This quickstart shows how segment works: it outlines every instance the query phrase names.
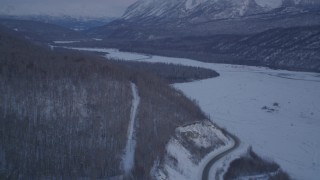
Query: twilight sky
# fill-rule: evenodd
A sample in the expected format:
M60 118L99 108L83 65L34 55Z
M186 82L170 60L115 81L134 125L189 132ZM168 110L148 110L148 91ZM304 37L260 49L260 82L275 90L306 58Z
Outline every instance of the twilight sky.
M111 17L117 17L121 16L127 7L131 4L137 0L0 0L0 14L13 15L30 15L30 14L34 15L38 14L59 15L85 16L94 17L100 17L104 16Z

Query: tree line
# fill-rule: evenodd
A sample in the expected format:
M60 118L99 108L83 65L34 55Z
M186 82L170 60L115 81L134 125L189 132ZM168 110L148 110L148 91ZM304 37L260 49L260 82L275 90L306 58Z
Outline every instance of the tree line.
M40 47L26 40L16 37L0 27L0 153L0 178L23 179L61 178L66 179L93 178L105 178L121 176L123 172L120 166L121 159L126 142L132 97L130 86L130 81L137 84L141 101L138 111L137 127L137 147L135 157L135 168L132 174L132 179L150 179L150 170L154 162L162 156L165 150L165 145L173 134L175 128L188 122L199 121L206 118L199 108L182 94L171 87L165 81L145 72L140 72L121 65L117 65L97 56L76 52L56 52L44 47Z

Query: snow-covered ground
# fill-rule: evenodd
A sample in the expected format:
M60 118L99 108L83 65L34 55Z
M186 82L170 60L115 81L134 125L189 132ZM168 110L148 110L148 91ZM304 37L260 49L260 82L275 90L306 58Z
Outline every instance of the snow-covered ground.
M250 68L246 68L248 72L232 72L232 70L223 72L218 70L221 75L219 78L190 83L180 84L176 85L177 88L182 90L187 95L198 100L199 104L204 111L210 114L212 119L220 125L225 127L237 136L245 143L252 145L255 151L261 155L272 159L278 163L295 178L300 179L317 179L320 175L320 159L319 155L320 141L320 82L313 81L315 76L310 75L310 78L305 77L305 80L295 80L278 77L276 72L271 72L274 76L270 76L270 72L255 72Z
M196 100L204 112L208 114L214 122L228 130L240 138L241 142L246 146L251 145L256 152L263 157L276 161L286 171L295 179L317 180L320 176L320 73L295 72L282 70L274 70L262 67L255 67L236 65L205 63L187 59L156 56L150 56L133 53L120 52L114 49L97 49L85 48L85 50L108 52L106 56L126 60L134 60L152 62L159 62L174 63L192 66L203 67L213 69L220 73L220 77L187 83L175 84L176 88L181 90L189 97Z
M166 153L164 159L163 164L159 165L156 161L154 169L157 169L152 174L159 180L197 180L201 179L204 168L209 161L213 158L233 147L235 143L232 139L228 138L218 129L209 121L204 121L177 128L176 131L176 135L172 137L166 147ZM207 148L214 148L211 152L201 159L198 159L194 153ZM189 146L183 146L184 142L188 142Z
M133 96L132 103L131 111L130 116L130 120L128 130L128 137L124 155L122 161L123 159L122 163L123 169L126 175L127 175L130 173L134 166L134 157L136 144L135 135L135 122L137 111L140 101L140 97L139 97L136 85L133 83L131 83L132 95Z

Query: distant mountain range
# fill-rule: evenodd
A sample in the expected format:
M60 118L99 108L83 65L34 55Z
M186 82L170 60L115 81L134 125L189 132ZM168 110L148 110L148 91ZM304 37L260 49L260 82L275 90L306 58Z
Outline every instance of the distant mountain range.
M160 21L175 19L184 19L185 21L196 22L208 20L219 19L231 18L248 15L260 13L265 11L265 8L260 6L253 0L176 0L170 1L166 0L160 1L144 0L140 0L128 8L123 17L125 20L143 19L147 20L151 18L159 18Z
M281 27L288 28L286 27L320 25L320 2L315 0L303 0L299 1L289 0L283 0L282 5L276 8L264 7L260 5L254 0L165 0L161 1L145 0L139 0L128 8L123 17L107 25L89 30L89 34L95 35L99 35L103 37L119 38L142 39L157 39L166 37L189 36L202 36L220 34L250 34L262 32L269 29Z
M87 38L86 37L86 36L82 34L82 33L59 25L42 22L31 20L27 20L5 19L1 19L0 17L0 25L12 30L16 33L16 36L20 36L29 39L33 41L44 42L51 42L57 40L64 40L62 41L71 40L78 39L78 40Z
M88 30L87 34L110 40L101 46L108 46L112 45L127 51L132 51L170 56L185 57L210 62L267 66L269 67L295 70L320 71L320 49L319 44L320 28L320 1L314 0L283 0L281 5L273 8L259 5L255 0L164 0L160 1L148 0L139 0L127 9L123 17L104 26Z
M263 6L256 0L163 0L159 1L153 0L139 0L128 8L122 17L111 22L102 19L76 19L68 17L58 18L42 16L34 17L34 21L0 19L0 24L16 31L34 40L49 42L60 40L65 41L72 40L83 41L77 46L105 47L119 48L123 50L171 56L184 57L202 61L235 64L257 65L294 70L313 71L320 72L320 48L319 44L320 10L320 0L283 0L281 5L274 7ZM79 21L84 23L83 31L72 31L73 21L76 25ZM94 25L95 21L107 24L102 26ZM100 39L97 42L91 39ZM67 21L67 25L62 24Z
M117 18L111 17L99 17L95 18L89 17L75 17L69 16L63 15L65 16L59 16L39 15L18 16L8 16L2 15L0 18L4 19L25 20L36 21L40 22L53 24L65 27L76 31L80 31L85 30L96 27L105 25L112 21L116 19Z
M268 7L264 7L260 5L254 0L164 0L160 1L148 0L140 0L136 2L136 3L129 7L123 16L124 19L129 20L133 20L137 18L140 20L142 19L159 18L160 21L163 21L171 19L183 19L190 22L199 22L211 20L225 19L232 18L243 17L263 13L267 13L273 10L275 8ZM320 2L315 0L302 0L298 1L290 0L283 0L282 5L278 8L295 8L299 9L309 7L319 6Z

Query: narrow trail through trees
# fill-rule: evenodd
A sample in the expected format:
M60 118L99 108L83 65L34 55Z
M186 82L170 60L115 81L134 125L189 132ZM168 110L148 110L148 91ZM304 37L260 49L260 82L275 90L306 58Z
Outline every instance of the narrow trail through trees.
M128 130L127 136L128 135L127 141L125 149L125 153L122 160L122 166L126 176L129 175L134 166L134 157L136 144L135 129L135 123L138 107L140 102L140 98L138 94L137 86L133 83L131 83L132 95L132 104L130 116L130 120Z

